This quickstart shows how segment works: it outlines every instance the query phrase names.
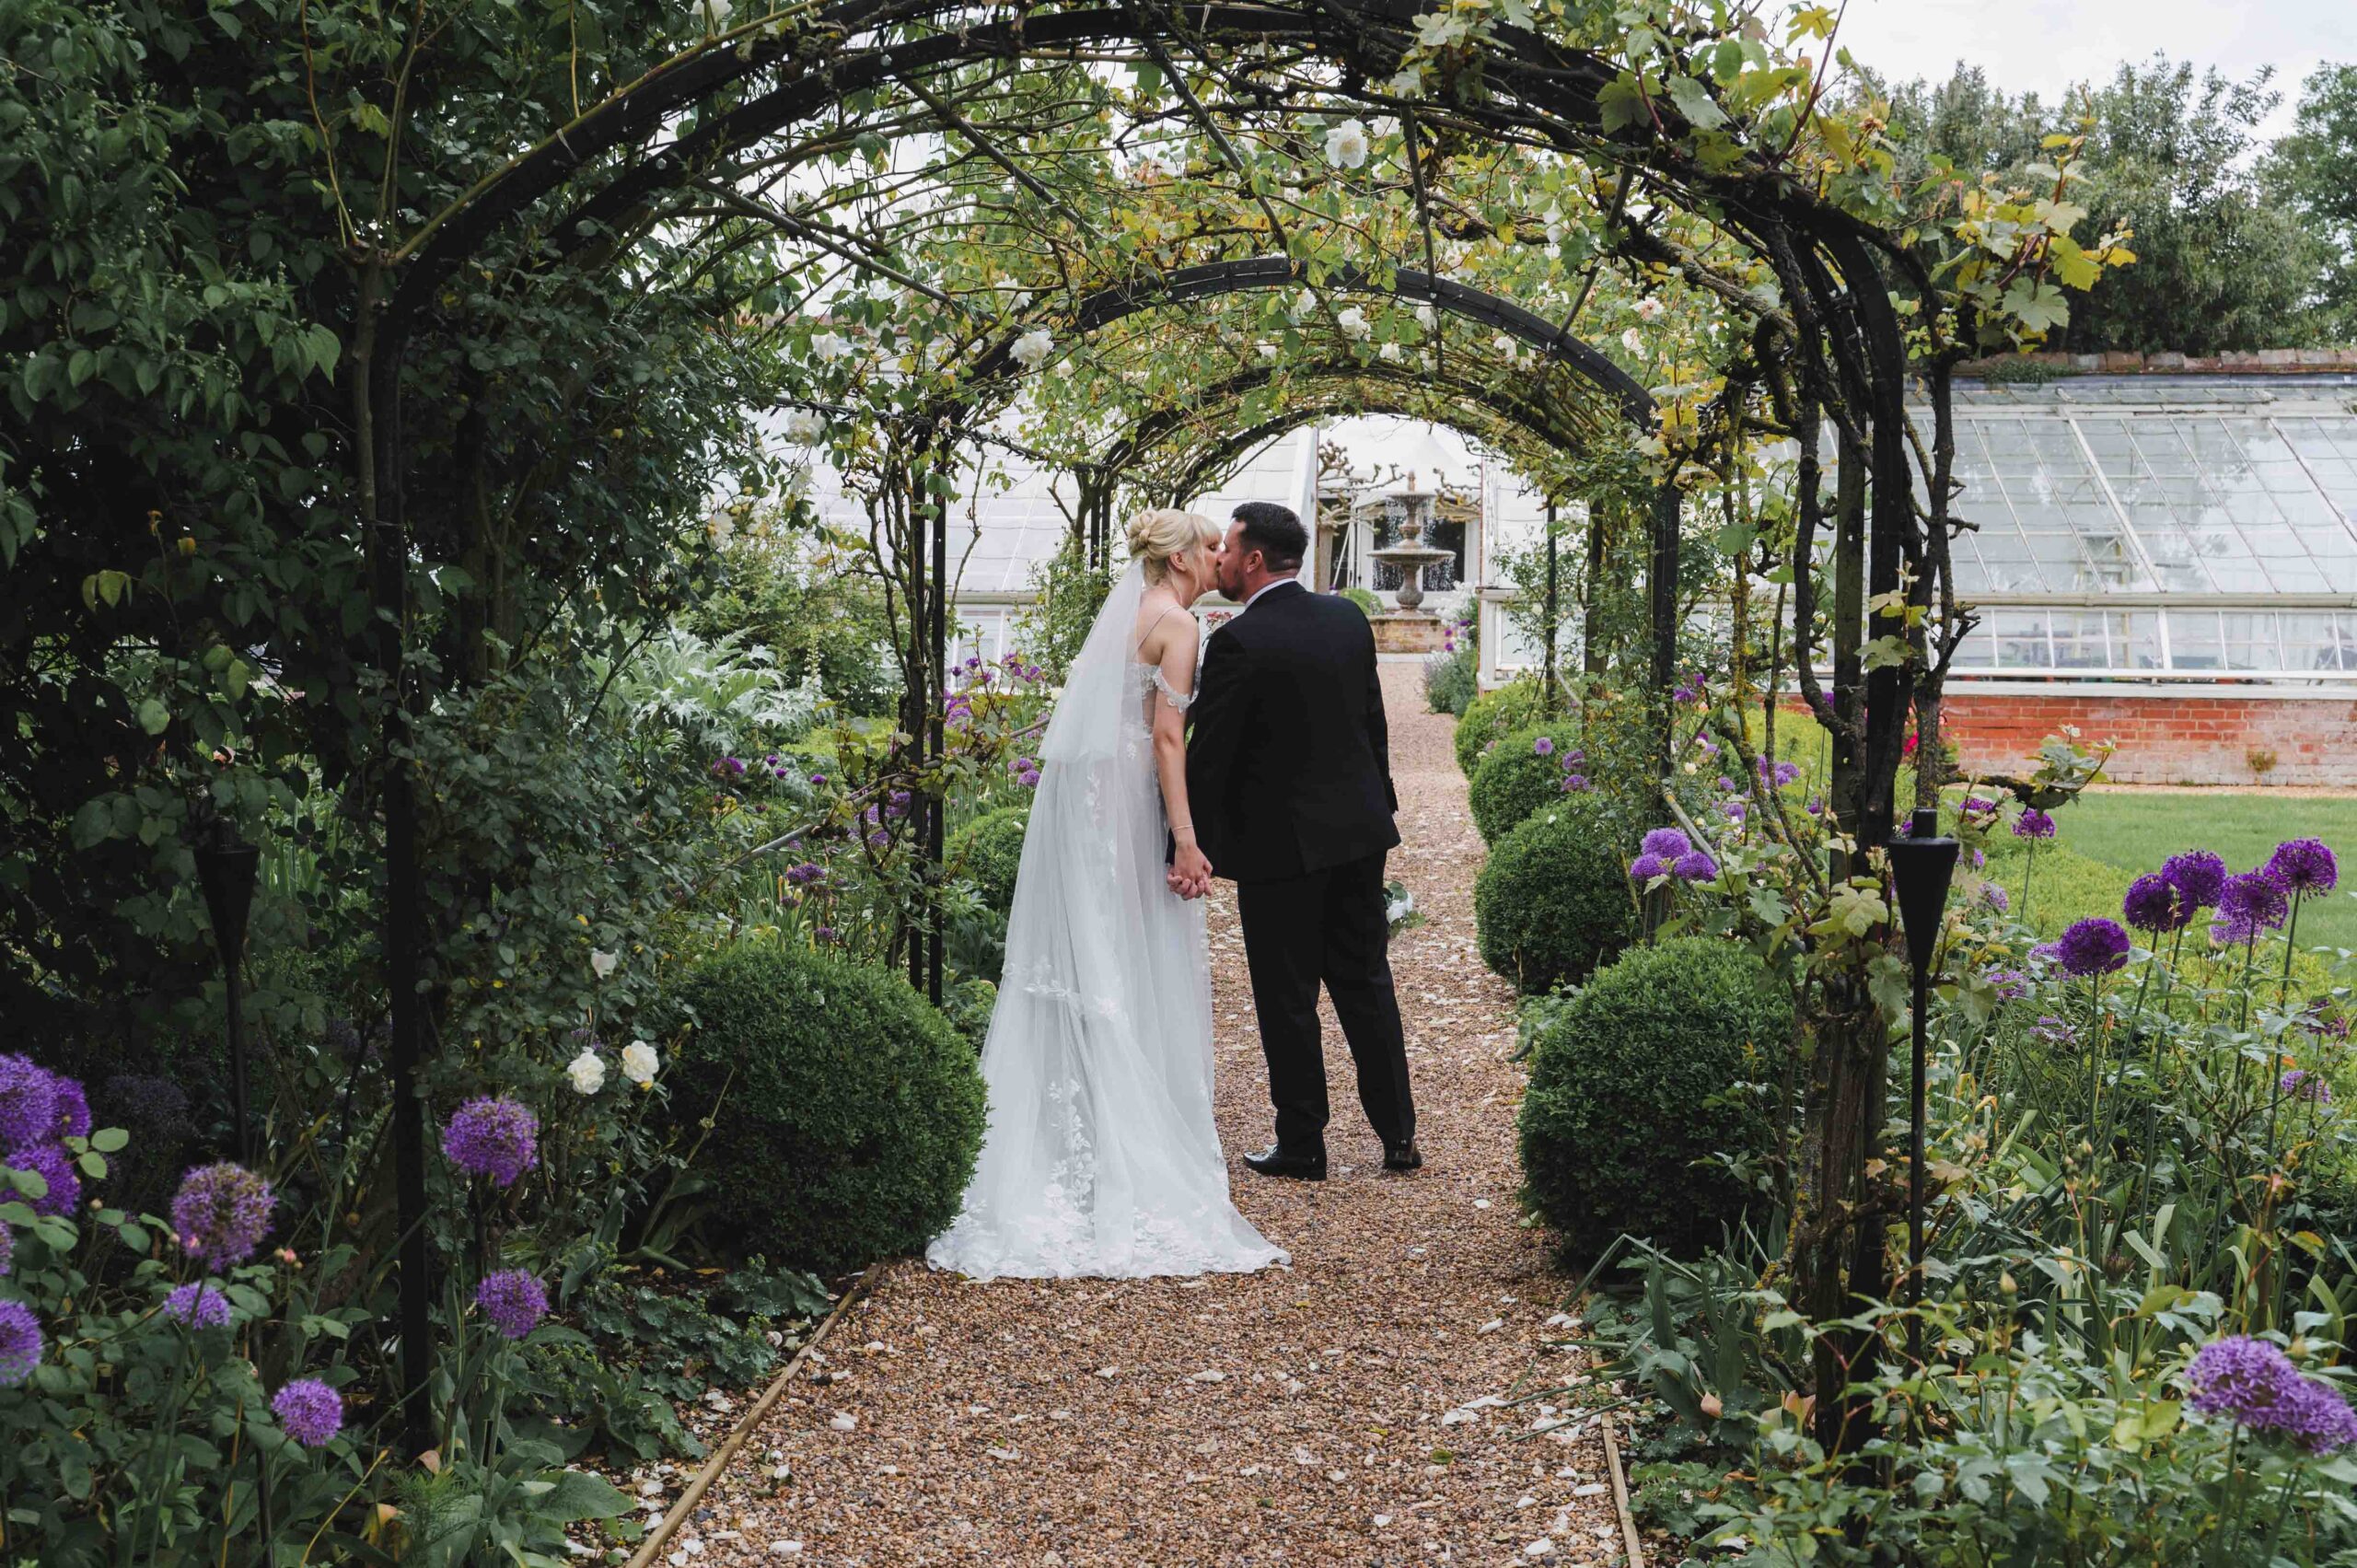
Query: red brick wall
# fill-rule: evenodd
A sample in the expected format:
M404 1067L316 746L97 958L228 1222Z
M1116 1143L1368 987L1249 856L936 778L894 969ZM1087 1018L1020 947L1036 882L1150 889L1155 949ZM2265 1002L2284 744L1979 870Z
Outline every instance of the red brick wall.
M2357 691L2311 698L2179 695L2058 696L1980 692L1952 688L1943 708L1944 729L1958 748L1963 769L2015 772L2044 738L2066 725L2077 726L2084 744L2107 739L2119 742L2105 776L2121 783L2310 785L2357 785ZM2262 773L2250 766L2254 750L2272 751L2275 765Z

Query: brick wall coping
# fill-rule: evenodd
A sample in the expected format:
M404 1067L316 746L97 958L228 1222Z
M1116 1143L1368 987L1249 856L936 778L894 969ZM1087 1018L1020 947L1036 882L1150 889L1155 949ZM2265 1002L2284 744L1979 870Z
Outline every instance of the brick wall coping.
M2231 351L2209 357L2172 353L2118 353L2081 354L2044 352L1969 361L1956 367L1958 376L1985 377L1996 366L2026 362L2051 366L2067 370L2114 375L2165 374L2176 375L2272 375L2341 372L2357 373L2357 346L2337 348Z
M1979 696L2038 697L2086 701L2208 700L2220 702L2291 701L2357 703L2357 679L2346 679L2300 687L2263 680L2211 682L2108 680L2065 681L1951 676L1943 698Z

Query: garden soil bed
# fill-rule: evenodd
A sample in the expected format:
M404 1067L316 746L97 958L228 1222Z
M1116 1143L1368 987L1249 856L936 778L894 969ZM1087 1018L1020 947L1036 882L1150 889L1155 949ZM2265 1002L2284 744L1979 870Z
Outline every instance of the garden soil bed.
M889 1266L835 1329L658 1556L664 1562L868 1565L998 1562L1044 1568L1196 1564L1609 1563L1622 1552L1605 1453L1593 1422L1550 1425L1552 1405L1497 1403L1500 1395L1577 1375L1557 1300L1566 1286L1516 1210L1515 996L1476 957L1470 887L1482 855L1450 750L1451 720L1423 713L1416 667L1385 665L1405 847L1391 863L1427 918L1393 947L1428 1166L1405 1179L1378 1174L1380 1146L1359 1117L1341 1035L1328 1016L1333 1178L1322 1185L1270 1181L1244 1170L1239 1155L1266 1142L1270 1118L1232 898L1215 893L1211 912L1220 1122L1239 1206L1294 1257L1290 1270L1196 1280L967 1283L909 1260Z

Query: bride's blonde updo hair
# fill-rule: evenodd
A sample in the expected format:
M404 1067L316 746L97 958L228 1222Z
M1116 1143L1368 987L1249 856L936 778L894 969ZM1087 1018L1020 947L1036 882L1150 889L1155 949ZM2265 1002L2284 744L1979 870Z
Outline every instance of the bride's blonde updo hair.
M1171 558L1220 537L1220 530L1207 517L1171 507L1144 510L1131 518L1126 530L1126 545L1132 558L1140 563L1146 582L1158 585L1167 579Z

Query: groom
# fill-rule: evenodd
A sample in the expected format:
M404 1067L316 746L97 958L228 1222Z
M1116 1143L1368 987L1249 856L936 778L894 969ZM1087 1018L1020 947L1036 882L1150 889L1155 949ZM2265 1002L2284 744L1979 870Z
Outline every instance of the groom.
M1329 1109L1317 999L1321 981L1331 998L1355 1064L1360 1101L1385 1147L1384 1169L1407 1172L1422 1167L1401 1026L1388 960L1385 854L1399 842L1374 637L1364 615L1346 598L1313 593L1295 580L1309 544L1297 515L1283 505L1253 501L1237 506L1214 566L1218 587L1244 609L1210 637L1190 718L1186 782L1199 842L1215 875L1235 881L1250 978L1276 1115L1276 1144L1244 1162L1264 1175L1324 1179ZM1172 876L1173 889L1199 897L1204 887Z

